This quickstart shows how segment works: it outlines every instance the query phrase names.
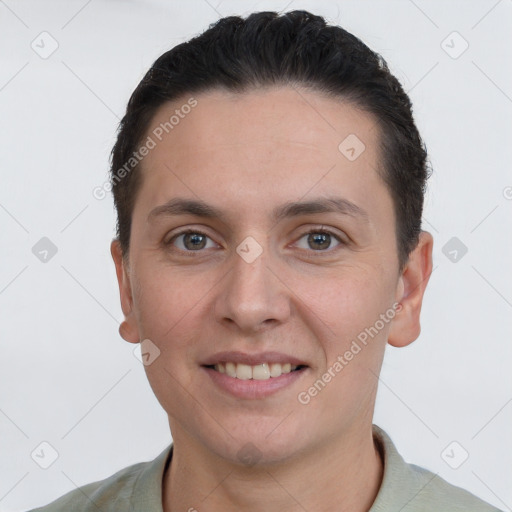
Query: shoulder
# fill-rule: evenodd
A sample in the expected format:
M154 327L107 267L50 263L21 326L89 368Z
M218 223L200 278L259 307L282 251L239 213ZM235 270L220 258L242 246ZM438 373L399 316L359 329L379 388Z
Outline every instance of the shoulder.
M53 502L43 507L35 509L30 512L58 512L63 511L73 512L78 511L85 512L103 510L102 504L112 504L117 501L118 506L123 505L123 499L132 494L133 487L138 476L149 463L139 463L121 470L106 479L88 484L69 492Z
M122 469L108 478L82 486L66 494L45 506L34 509L29 512L95 512L99 510L103 512L125 510L133 510L135 506L143 505L147 511L161 511L161 484L164 471L170 457L172 446L168 446L157 458L151 461L138 463Z
M391 439L382 429L374 424L373 429L374 439L384 461L384 472L381 486L370 512L382 512L395 509L404 512L500 512L499 510L466 490L451 484L429 470L413 464L406 463L398 452Z
M487 503L468 491L460 487L451 484L442 478L428 470L413 464L407 464L412 477L414 475L416 482L417 493L411 501L412 506L410 510L434 510L438 511L447 510L451 512L499 512L499 509ZM404 512L409 510L406 506Z

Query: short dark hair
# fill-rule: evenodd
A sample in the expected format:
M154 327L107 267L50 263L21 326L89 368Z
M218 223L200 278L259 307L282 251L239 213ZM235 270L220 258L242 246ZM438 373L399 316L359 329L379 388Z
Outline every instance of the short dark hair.
M402 270L410 253L418 244L426 183L430 173L426 149L413 119L411 102L398 80L391 74L385 60L366 46L361 40L340 27L328 25L325 19L301 9L282 14L274 12L252 13L246 18L231 16L220 19L201 34L169 50L157 59L134 91L128 103L126 113L120 123L116 142L111 153L111 181L118 218L117 234L124 257L128 254L133 207L141 181L139 165L135 162L130 172L126 172L126 164L142 142L158 108L167 102L189 95L219 89L242 93L264 87L285 85L302 86L336 99L344 100L373 115L380 130L380 147L382 163L379 173L389 189L394 205L399 266ZM121 180L118 171L124 167L125 171Z

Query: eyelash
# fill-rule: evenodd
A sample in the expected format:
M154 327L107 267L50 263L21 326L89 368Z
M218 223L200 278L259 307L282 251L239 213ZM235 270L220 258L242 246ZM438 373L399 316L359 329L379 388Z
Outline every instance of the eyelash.
M315 253L315 254L330 253L343 246L347 245L347 242L334 232L324 228L312 228L301 235L298 239L299 240L310 234L325 234L329 235L339 242L339 246L329 249L316 251L312 249L301 249L305 251ZM202 231L194 229L186 229L176 234L170 239L163 244L166 246L171 246L175 240L181 236L188 234L195 234L203 236L211 240L211 237ZM174 248L183 253L192 256L196 253L203 252L202 248L196 251L190 250L186 250Z

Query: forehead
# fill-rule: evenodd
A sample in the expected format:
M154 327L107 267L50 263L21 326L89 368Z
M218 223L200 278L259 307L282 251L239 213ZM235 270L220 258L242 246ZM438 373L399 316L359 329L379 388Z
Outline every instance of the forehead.
M190 109L192 95L183 97L179 100L164 105L157 111L148 132L159 131L164 141L175 142L174 153L177 158L183 153L190 157L189 151L192 146L202 152L214 152L221 146L229 146L231 152L238 146L278 143L302 145L322 153L331 153L348 135L356 135L368 150L366 157L373 156L379 133L373 117L347 101L330 98L320 93L289 86L283 86L236 93L220 90L214 90L194 96L196 105ZM156 150L149 155L158 158L163 151Z
M332 195L330 191L349 196L353 202L368 202L368 193L388 194L377 170L379 163L379 131L373 116L344 101L330 98L313 91L287 86L235 93L218 90L187 96L162 106L157 112L146 135L154 140L155 146L144 160L142 168L142 192L147 206L165 202L173 195L196 197L217 195L217 200L235 202L239 213L254 207L254 202L261 204L272 202L279 203L291 197L297 199L311 193L315 195ZM391 202L388 196L384 201Z

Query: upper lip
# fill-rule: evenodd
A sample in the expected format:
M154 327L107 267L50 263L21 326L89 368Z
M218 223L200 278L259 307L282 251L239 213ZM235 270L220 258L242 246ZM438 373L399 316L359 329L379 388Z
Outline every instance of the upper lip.
M277 352L271 352L247 353L239 351L226 351L222 352L219 352L205 359L201 364L204 366L212 366L221 363L231 362L245 364L252 366L265 363L277 363L284 364L289 363L298 366L308 366L305 362L293 356Z

